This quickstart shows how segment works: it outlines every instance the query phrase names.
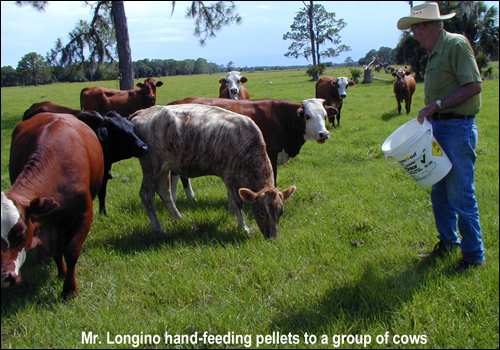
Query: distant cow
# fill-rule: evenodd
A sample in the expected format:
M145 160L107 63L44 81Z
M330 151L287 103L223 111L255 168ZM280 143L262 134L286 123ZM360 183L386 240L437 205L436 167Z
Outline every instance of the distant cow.
M242 212L243 201L252 202L254 215L260 229L266 238L276 237L278 233L278 221L283 212L283 200L288 199L295 190L293 186L282 192L276 188L271 163L266 153L266 146L260 130L250 118L216 107L193 104L172 106L156 106L136 112L131 118L137 134L149 144L149 152L140 158L143 174L143 180L140 195L155 231L163 231L156 214L154 197L157 192L174 217L179 220L181 217L171 196L170 175L171 170L188 178L209 175L214 175L223 179L228 191L230 206L236 210L238 225L248 231Z
M347 87L356 85L354 81L350 81L345 77L339 77L336 79L331 77L325 76L319 80L316 84L316 97L320 98L325 100L325 106L331 106L337 109L339 111L336 115L337 121L337 125L341 126L340 125L340 119L343 99L347 97ZM335 115L333 115L328 118L335 128Z
M33 104L24 114L23 120L26 120L41 112L64 113L72 114L89 126L96 133L101 144L104 155L104 175L101 187L98 194L99 202L99 212L106 214L105 201L108 180L112 178L111 173L112 164L119 161L133 157L138 157L144 154L147 150L147 145L135 135L133 124L129 121L113 111L107 113L104 118L100 114L95 111L89 110L76 110L47 101Z
M91 87L85 88L81 91L80 98L81 106L82 110L94 110L103 115L110 111L114 111L126 118L127 117L138 110L154 106L156 102L156 89L164 84L160 81L156 82L152 77L145 80L144 84L140 83L137 84L138 89L130 90L118 90L101 87Z
M247 83L247 78L241 75L241 73L237 71L228 72L226 77L219 80L219 82L221 85L219 91L219 98L228 98L238 100L244 100L249 99L249 95L248 90L241 84Z
M410 71L400 69L397 71L391 74L398 79L394 83L394 92L396 97L398 108L399 115L401 113L401 102L405 101L406 114L409 114L411 105L412 96L415 90L416 84L415 78Z
M308 99L299 104L283 100L272 99L250 100L234 100L218 98L188 98L183 100L173 101L169 105L193 103L216 106L250 117L261 130L267 147L267 151L273 168L275 183L277 176L277 165L285 164L289 159L297 156L303 144L308 140L315 140L319 143L323 143L329 138L330 134L326 128L325 123L327 115L336 114L336 109L330 107L326 110L321 99ZM183 181L186 193L193 193L188 181Z
M83 244L91 227L93 215L93 201L100 187L104 171L103 153L99 142L94 132L86 125L71 115L61 114L41 113L30 119L19 123L13 131L9 169L12 186L6 193L1 192L1 287L5 288L19 283L21 279L20 268L24 262L28 250L37 247L39 257L53 257L56 262L59 278L65 278L62 295L65 300L78 293L75 277L75 267ZM67 271L62 258L66 261Z

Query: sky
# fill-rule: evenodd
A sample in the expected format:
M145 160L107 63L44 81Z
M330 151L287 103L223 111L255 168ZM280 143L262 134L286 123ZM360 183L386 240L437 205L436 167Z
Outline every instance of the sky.
M182 60L203 58L212 63L226 65L232 61L236 67L305 65L313 63L303 58L288 58L284 56L293 41L283 39L283 35L288 32L295 16L304 6L302 1L235 1L237 12L242 16L242 23L223 27L221 31L216 32L216 37L207 39L205 46L200 46L198 37L193 36L195 25L193 19L186 18L185 13L190 1L177 1L173 15L171 1L125 1L125 6L133 61L144 59L167 59ZM69 41L68 33L74 29L81 19L90 22L93 14L91 8L82 1L50 1L44 12L38 12L29 6L18 7L13 1L1 1L1 67L10 65L15 69L22 57L32 51L44 56L54 47L57 39L61 38L64 44ZM351 47L351 51L343 53L336 58L322 58L323 62L343 63L348 56L357 61L373 49L377 50L381 47L395 48L402 33L395 27L399 18L410 15L410 7L406 1L315 1L315 4L322 4L328 12L334 12L337 20L342 19L348 24L340 31L341 43ZM498 6L498 1L484 1L489 6ZM414 1L415 6L425 1Z

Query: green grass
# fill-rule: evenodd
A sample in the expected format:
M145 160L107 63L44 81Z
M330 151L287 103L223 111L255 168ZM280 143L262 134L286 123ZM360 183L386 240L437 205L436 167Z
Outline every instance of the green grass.
M221 180L214 177L196 178L192 182L198 201L188 201L179 186L178 208L184 217L176 222L157 197L158 214L166 235L153 232L138 194L142 177L138 159L131 159L115 164L112 170L115 178L108 183L107 216L98 215L96 199L94 222L77 267L78 297L64 304L60 297L62 283L57 277L55 264L39 267L32 252L22 269L23 283L17 287L2 290L2 348L131 348L131 344L107 344L107 331L115 342L115 335L161 335L160 344L139 347L182 348L245 348L244 339L228 344L205 343L174 345L164 342L163 334L203 337L203 332L216 336L246 335L252 347L269 348L364 348L354 340L371 338L367 348L498 348L499 344L499 239L499 108L497 79L483 83L482 109L477 119L479 134L476 185L488 266L463 273L454 272L461 253L436 260L421 260L417 255L430 251L437 240L428 189L422 189L401 169L394 169L387 164L380 148L385 139L403 123L416 116L423 103L423 86L418 83L410 115L398 115L391 82L378 81L349 88L342 112L341 128L330 128L331 138L323 146L308 140L298 156L278 170L278 188L297 185L297 191L285 204L285 213L279 224L280 239L266 241L257 226L249 206L245 207L246 220L252 232L248 235L237 228L236 217L227 213L227 193ZM2 88L2 192L9 189L8 162L12 130L32 103L47 100L74 108L79 108L79 92L86 84L75 83L33 87ZM298 102L314 96L314 83L300 70L245 73L251 98L278 98ZM219 74L160 78L165 83L158 91L158 105L190 96L217 97ZM98 334L97 344L82 344L82 332ZM326 76L349 76L348 70L327 69ZM316 344L305 343L306 334L317 336ZM91 84L116 88L116 82L100 82ZM342 344L336 343L340 335L351 336ZM413 344L408 336L418 336L419 343ZM376 73L380 78L391 79L389 74ZM403 343L395 343L394 336L402 336Z

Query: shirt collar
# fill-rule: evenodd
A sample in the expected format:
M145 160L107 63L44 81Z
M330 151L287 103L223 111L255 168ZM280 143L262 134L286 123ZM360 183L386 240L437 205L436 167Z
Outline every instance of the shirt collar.
M430 54L431 57L435 53L440 55L442 54L444 50L444 46L446 41L446 39L445 39L448 33L443 29L444 30L441 30L438 40Z

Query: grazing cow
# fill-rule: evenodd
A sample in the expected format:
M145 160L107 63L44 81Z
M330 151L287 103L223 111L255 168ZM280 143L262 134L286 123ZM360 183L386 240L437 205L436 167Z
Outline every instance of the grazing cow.
M347 87L356 85L354 81L348 81L348 78L344 77L338 77L337 79L326 76L319 80L316 84L316 98L320 98L325 100L325 106L331 106L337 109L338 113L336 114L337 122L338 126L340 126L340 116L342 107L343 99L347 97ZM335 128L335 115L330 115L329 120Z
M12 186L6 193L1 192L1 288L10 287L20 282L21 276L19 270L25 259L27 251L36 247L41 261L43 257L53 257L56 262L59 278L65 278L62 295L65 300L78 293L75 277L75 267L83 244L90 229L93 216L93 201L100 187L104 171L103 153L97 137L89 127L71 115L61 114L41 113L30 119L19 123L13 131L9 169ZM62 258L66 261L67 271Z
M252 202L254 215L260 229L266 238L276 237L278 233L277 227L279 219L283 212L283 200L288 199L296 189L294 185L281 193L275 186L271 163L266 153L266 146L260 130L250 118L217 107L194 104L186 104L173 106L156 106L137 112L130 117L137 133L149 146L149 152L140 158L143 174L143 180L140 195L155 231L163 231L156 214L154 196L157 192L174 218L181 219L180 215L171 196L170 179L170 171L189 178L210 175L221 177L228 190L230 206L236 210L238 225L248 231L242 212L243 201Z
M415 78L410 71L400 69L397 71L391 74L398 79L394 83L394 91L396 98L398 106L398 111L401 115L401 102L405 101L406 114L409 114L411 105L412 96L415 90L416 84Z
M152 77L145 80L144 84L140 83L137 84L138 89L130 90L117 90L101 87L93 87L85 88L81 91L80 98L81 106L82 110L94 110L103 115L110 111L114 111L123 116L127 117L138 110L154 106L156 102L156 88L164 84L160 81L156 82Z
M249 99L249 95L248 90L241 84L247 83L247 78L243 76L237 71L228 72L226 77L219 80L219 82L221 85L219 91L219 98L228 98L238 100L244 100Z
M112 164L119 161L133 157L138 157L147 152L147 146L143 141L138 138L134 132L134 127L132 123L115 112L114 111L108 112L104 118L97 111L87 110L76 110L46 101L34 104L24 114L23 120L27 120L38 113L42 112L63 113L72 114L89 126L96 133L101 144L104 156L104 175L101 187L98 194L99 202L99 212L106 214L105 201L108 180L112 178L111 173Z
M315 140L319 143L324 143L330 135L325 125L327 114L336 114L336 109L329 107L326 111L321 99L308 99L299 104L283 100L270 99L252 100L236 100L216 98L188 98L183 100L173 101L169 105L193 103L216 106L250 117L261 130L267 147L267 151L273 168L275 184L277 176L277 165L285 164L289 159L296 157L306 140ZM186 193L193 193L188 181L182 180ZM175 183L179 180L174 178ZM174 192L176 187L172 186Z

